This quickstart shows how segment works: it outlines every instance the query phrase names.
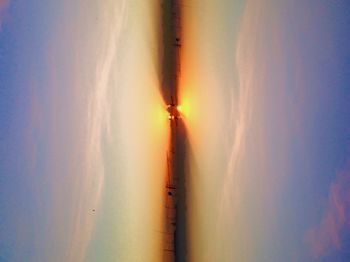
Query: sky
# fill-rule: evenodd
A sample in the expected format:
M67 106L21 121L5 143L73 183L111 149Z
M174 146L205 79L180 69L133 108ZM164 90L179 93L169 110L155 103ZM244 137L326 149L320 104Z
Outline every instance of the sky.
M349 20L348 5L345 1L247 1L243 3L228 1L190 1L191 8L185 9L185 24L183 62L182 74L183 102L189 104L187 123L192 146L189 211L190 227L190 261L345 261L349 254L349 119L350 115L349 98L349 32L347 26Z
M346 261L350 255L350 58L350 4L343 0L332 1L222 0L189 0L182 4L183 27L179 99L189 141L187 188L188 261ZM163 261L165 176L169 131L166 109L161 94L161 7L159 1L127 0L86 1L78 0L0 0L0 261Z

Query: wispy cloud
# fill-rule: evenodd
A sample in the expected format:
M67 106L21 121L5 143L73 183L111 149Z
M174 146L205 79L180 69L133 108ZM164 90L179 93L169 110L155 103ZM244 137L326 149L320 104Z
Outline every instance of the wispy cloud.
M237 91L232 94L231 109L229 113L229 132L227 143L228 151L225 176L222 185L219 202L220 209L217 221L217 238L221 240L217 246L217 253L222 254L227 251L229 255L225 255L227 260L270 260L266 258L262 259L257 253L246 251L248 250L261 249L271 257L275 254L266 247L274 236L275 223L278 201L278 196L285 185L288 162L287 156L289 133L289 124L286 119L287 106L286 89L286 59L283 49L283 31L280 24L282 20L279 10L274 1L245 1L245 7L240 25L235 56L238 79ZM278 130L271 128L272 125L278 126ZM275 136L271 142L270 132ZM264 213L260 213L259 208L264 209ZM265 232L259 230L264 227ZM265 235L267 231L270 235Z
M342 247L342 233L345 230L350 230L350 225L349 221L350 217L350 161L345 169L339 172L335 180L331 185L329 190L328 203L324 213L323 214L319 224L314 226L308 230L305 235L305 241L313 257L320 257L334 250L340 250Z
M126 0L108 2L101 4L91 4L81 16L71 17L67 15L63 26L54 31L48 40L48 49L38 55L46 55L47 70L40 71L41 77L45 79L45 85L36 79L37 73L35 68L28 70L28 85L31 91L28 113L27 143L28 159L31 169L25 172L32 174L33 198L46 203L39 205L41 217L35 217L28 228L43 228L34 232L32 241L36 251L34 260L83 261L95 227L95 219L98 214L101 195L103 188L106 169L104 145L110 141L111 108L113 104L110 94L116 86L111 83L114 76L114 68L126 15ZM17 260L23 260L23 252L19 250L16 256ZM28 246L27 241L23 240L21 245ZM89 19L95 16L99 19ZM40 187L44 182L46 187ZM32 208L33 204L27 204Z
M70 248L68 261L82 261L84 257L87 246L89 242L94 225L92 220L91 210L88 206L94 207L98 205L102 191L105 171L103 155L103 137L109 138L110 134L110 127L112 102L109 98L110 87L110 78L113 71L113 64L116 54L123 23L125 8L125 1L121 1L119 6L113 6L114 10L105 10L106 14L101 15L104 17L110 16L109 24L110 28L106 33L99 57L96 64L94 84L91 94L88 98L87 117L88 126L86 135L85 154L84 160L86 169L84 181L78 201L78 205L74 225L74 229L71 241L72 244ZM89 194L91 203L86 201Z

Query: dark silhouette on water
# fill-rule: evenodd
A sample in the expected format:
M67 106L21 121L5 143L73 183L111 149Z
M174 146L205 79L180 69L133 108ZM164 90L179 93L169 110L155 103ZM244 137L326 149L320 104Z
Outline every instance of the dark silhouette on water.
M169 149L167 153L168 169L165 198L166 196L166 215L164 255L164 261L186 262L187 239L186 226L186 189L185 185L186 169L186 153L187 141L186 130L181 115L177 110L178 102L178 87L180 72L181 25L180 0L162 0L162 45L163 49L162 72L162 80L161 91L163 98L167 105L167 110L169 114L169 121L171 133L170 138Z

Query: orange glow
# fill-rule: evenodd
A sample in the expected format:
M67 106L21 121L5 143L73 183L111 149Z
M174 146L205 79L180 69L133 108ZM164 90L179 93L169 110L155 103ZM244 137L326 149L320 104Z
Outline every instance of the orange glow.
M177 108L178 112L182 114L180 115L187 119L189 119L190 118L193 111L191 107L190 100L189 96L184 95L183 97L180 97L181 101L181 105L178 105Z
M158 104L159 105L155 108L157 119L156 117L157 125L157 126L161 127L164 123L164 122L169 116L168 112L165 110L164 109L164 105Z
M186 125L189 129L193 129L193 125L195 125L198 120L198 97L195 96L198 94L195 94L197 90L191 87L194 85L189 85L187 80L186 78L186 82L184 81L181 86L179 91L179 100L180 104L176 107Z

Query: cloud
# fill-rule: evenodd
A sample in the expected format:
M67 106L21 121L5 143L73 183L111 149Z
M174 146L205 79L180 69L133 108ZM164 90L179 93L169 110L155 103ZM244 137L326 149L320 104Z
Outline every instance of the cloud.
M97 61L95 73L95 81L93 89L88 99L87 116L88 126L86 136L85 155L84 160L86 169L84 183L81 187L81 193L78 200L78 205L74 223L74 229L71 240L72 242L68 257L68 261L83 261L87 247L91 238L94 222L89 214L91 210L90 206L94 207L98 205L100 198L104 180L105 166L104 168L103 149L102 142L105 135L110 138L111 102L108 96L110 87L109 83L112 71L113 61L116 55L118 41L122 30L125 7L125 1L121 1L121 8L114 11L111 18L111 27L106 36L107 40L100 56ZM87 195L92 197L87 201L86 199Z
M346 169L342 170L337 176L335 180L330 187L328 201L328 205L323 215L319 224L309 229L305 235L305 241L313 257L320 257L333 250L340 250L342 247L342 239L341 235L344 230L350 230L350 224L346 222L350 220L350 162Z
M27 106L21 106L27 125L25 129L26 151L22 156L29 164L24 173L30 174L27 184L31 185L25 201L29 211L19 218L16 227L20 233L17 242L15 260L22 261L27 259L25 249L33 250L33 261L84 261L95 227L95 219L100 213L100 200L104 184L104 179L106 171L105 146L111 139L110 127L112 118L111 109L113 102L110 94L115 87L111 82L114 77L115 61L119 51L126 15L126 0L112 1L102 3L97 3L87 7L83 15L73 17L65 13L62 26L53 31L47 40L47 50L40 50L38 56L44 56L48 66L39 73L35 67L26 70L25 77L31 95ZM26 101L27 95L21 95L20 101ZM0 1L0 7L5 6L5 2ZM97 16L98 21L89 18ZM37 75L46 81L38 80Z
M2 29L2 25L6 17L6 11L9 5L9 0L0 0L0 30Z

